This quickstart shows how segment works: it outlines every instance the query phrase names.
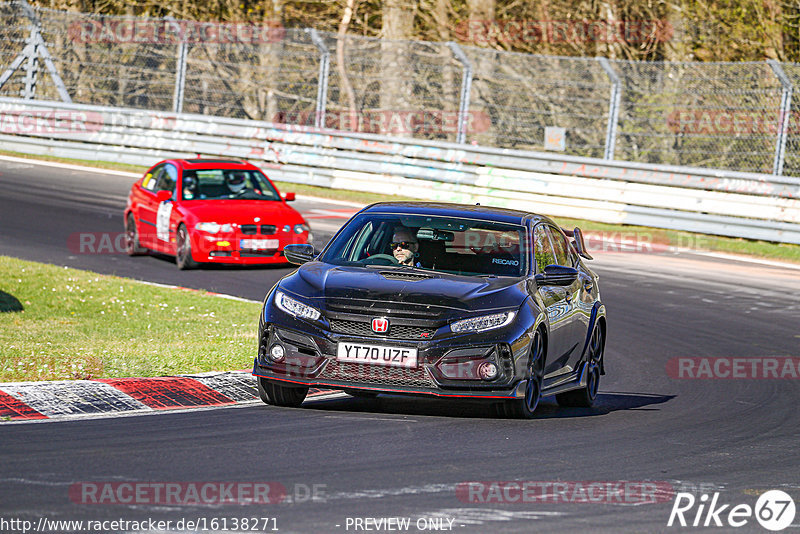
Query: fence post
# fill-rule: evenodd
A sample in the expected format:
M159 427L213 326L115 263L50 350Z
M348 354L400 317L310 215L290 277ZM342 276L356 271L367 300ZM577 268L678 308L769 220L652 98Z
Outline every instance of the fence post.
M36 86L38 78L39 63L38 62L38 49L37 30L33 25L31 31L26 48L29 52L26 64L24 82L24 86L21 92L21 97L25 99L35 99Z
M180 43L177 51L175 84L173 98L173 107L172 111L175 113L181 113L183 109L186 70L186 66L188 50L187 40L184 35L180 26L175 18L171 16L167 16L163 19L168 21L173 28L180 39Z
M185 40L182 40L179 46L176 69L176 77L174 94L173 99L173 112L177 113L181 113L183 110L185 83L187 63L188 46Z
M313 42L320 52L320 59L315 116L314 125L317 129L324 127L325 123L327 93L329 77L329 66L330 52L323 40L318 33L317 29L307 29Z
M41 33L41 25L35 11L26 0L19 0L19 4L24 15L31 23L31 35L27 46L0 79L0 87L21 64L26 57L28 61L26 72L25 87L22 92L23 98L34 99L38 70L38 58L41 56L62 100L67 103L71 103L72 101L58 72Z
M608 121L605 147L604 154L604 159L609 160L614 160L618 119L621 96L621 82L607 58L603 57L597 57L597 59L611 81L612 85L609 102Z
M459 60L463 67L462 82L461 86L456 143L466 143L466 132L468 124L468 118L472 79L473 75L473 68L472 64L466 55L457 43L451 41L446 43L453 53L455 57Z
M783 171L787 138L788 123L791 112L791 106L793 87L791 82L783 70L780 64L777 60L769 59L767 62L782 85L782 89L780 111L777 128L776 144L772 175L782 175Z

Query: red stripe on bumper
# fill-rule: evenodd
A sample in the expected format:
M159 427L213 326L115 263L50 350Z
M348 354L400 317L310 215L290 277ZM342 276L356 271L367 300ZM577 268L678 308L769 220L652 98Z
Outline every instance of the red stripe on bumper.
M101 379L97 381L106 383L141 402L151 408L159 410L205 406L234 404L235 401L220 393L191 378L169 377L162 378L131 378Z
M0 391L0 417L10 417L12 420L17 419L46 419L48 418L15 397Z
M414 390L410 389L394 389L390 387L353 384L351 389L358 390L366 390L387 393L417 394L437 397L454 398L485 399L511 399L516 398L509 395L452 394L435 391ZM258 375L254 373L254 376L298 384L307 385L312 385L304 382L273 376ZM337 390L342 391L344 386L340 384L332 384L321 381L315 380L313 385L326 387Z

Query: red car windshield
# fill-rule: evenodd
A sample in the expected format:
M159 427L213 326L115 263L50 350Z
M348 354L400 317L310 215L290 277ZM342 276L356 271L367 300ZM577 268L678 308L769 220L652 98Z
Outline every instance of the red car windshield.
M203 169L201 170L187 170L183 172L182 193L182 200L209 199L236 199L280 201L280 195L262 173L254 170L224 169Z

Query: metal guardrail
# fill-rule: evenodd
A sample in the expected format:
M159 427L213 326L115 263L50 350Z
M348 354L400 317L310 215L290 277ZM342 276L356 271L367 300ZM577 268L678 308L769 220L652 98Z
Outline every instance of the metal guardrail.
M654 165L474 146L445 142L404 139L218 117L7 98L0 98L0 142L5 150L62 157L149 165L166 157L222 156L247 159L263 167L271 179L319 186L395 194L424 199L487 204L601 222L651 226L712 234L800 244L800 179L759 174Z

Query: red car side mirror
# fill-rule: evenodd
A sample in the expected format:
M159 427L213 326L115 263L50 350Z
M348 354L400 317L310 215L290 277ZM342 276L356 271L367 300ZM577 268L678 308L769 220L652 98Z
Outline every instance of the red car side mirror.
M284 196L284 200L287 202L291 201L295 201L296 197L294 192L286 192Z
M169 200L172 196L172 192L165 190L161 190L156 193L156 200L160 203Z

